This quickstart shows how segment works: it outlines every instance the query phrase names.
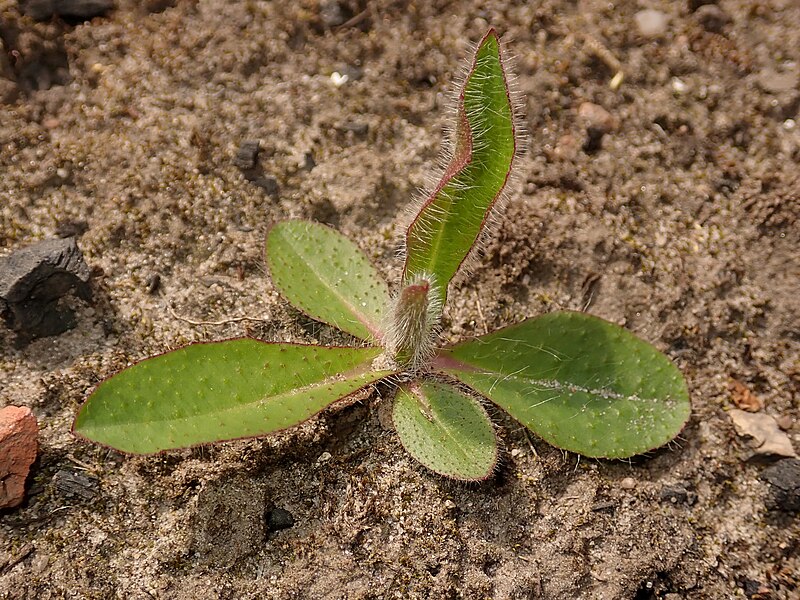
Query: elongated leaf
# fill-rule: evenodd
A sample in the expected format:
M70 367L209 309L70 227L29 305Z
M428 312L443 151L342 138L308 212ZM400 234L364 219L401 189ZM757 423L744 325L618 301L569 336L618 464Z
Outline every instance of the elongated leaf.
M491 209L501 194L510 172L516 149L512 104L510 100L498 38L494 30L490 30L481 42L467 76L458 104L453 156L439 183L424 203L419 213L409 227L406 238L405 280L433 275L444 301L449 283L477 241Z
M385 371L373 371L369 364L381 351L375 348L333 348L292 344L268 343L250 339L237 339L223 342L196 344L142 361L112 377L100 385L81 408L72 429L80 436L125 452L143 454L217 441L263 435L295 425L309 418L337 400L389 374Z
M361 339L378 342L384 337L380 329L389 299L388 286L374 267L354 243L336 231L324 225L305 221L286 221L278 224L271 229L267 239L267 261L274 284L292 305L315 319L332 325Z
M667 443L679 433L691 413L686 384L681 374L668 358L646 342L614 324L582 313L562 312L531 319L444 351L436 360L438 367L475 389L553 445L592 457L622 458L645 452Z
M398 390L393 406L393 420L399 436L407 451L429 469L446 476L463 480L482 480L490 476L495 466L497 458L497 447L494 429L483 407L475 400L452 386L438 383L426 382L405 385Z

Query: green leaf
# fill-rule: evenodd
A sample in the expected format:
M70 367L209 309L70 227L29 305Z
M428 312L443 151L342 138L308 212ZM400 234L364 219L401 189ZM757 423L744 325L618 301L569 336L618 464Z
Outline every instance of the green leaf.
M407 451L426 467L442 475L461 480L483 480L491 475L497 460L497 447L494 429L483 407L475 400L452 386L439 383L428 382L403 385L397 392L393 406L393 420L400 439Z
M407 231L404 278L407 282L416 276L427 277L433 274L444 301L449 283L476 243L492 208L500 196L508 178L516 150L513 110L506 81L498 38L494 30L490 30L479 45L458 102L453 155L440 181L428 198Z
M72 430L80 436L125 452L143 454L225 440L258 436L290 427L306 420L336 401L392 373L385 371L372 371L370 364L382 351L376 348L333 348L293 344L267 343L251 339L239 339L213 343L195 344L140 362L105 381L93 392L76 417Z
M443 351L435 361L436 366L481 393L548 442L558 447L591 457L623 458L645 452L665 444L678 434L689 417L690 405L686 384L680 372L665 355L621 327L584 313L562 312L531 319Z
M374 267L354 243L336 231L324 225L305 221L287 221L279 223L272 228L267 237L267 261L274 284L292 305L317 320L327 323L364 340L379 342L383 336L381 329L389 299L388 286Z

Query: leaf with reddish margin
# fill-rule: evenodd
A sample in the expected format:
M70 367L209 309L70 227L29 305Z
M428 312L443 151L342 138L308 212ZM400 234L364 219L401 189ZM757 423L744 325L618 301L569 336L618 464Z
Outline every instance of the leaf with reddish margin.
M440 181L425 202L408 229L405 242L406 256L403 279L408 282L418 276L430 279L439 287L442 301L446 298L448 285L477 242L492 209L502 194L510 174L517 149L513 104L510 98L499 39L492 28L479 44L458 101L453 155Z
M434 361L435 368L453 376L486 397L552 445L591 457L624 458L652 450L672 440L681 430L689 417L691 409L686 382L680 372L663 353L623 328L593 316L575 312L558 312L528 320L442 351Z
M292 305L315 319L330 324L358 338L376 343L381 342L383 335L381 329L384 319L384 312L389 302L388 286L375 268L354 243L332 228L309 221L293 220L279 223L270 230L267 239L267 261L274 284Z
M483 480L491 475L496 465L498 452L494 428L486 412L479 402L451 385L432 382L413 382L400 387L393 403L393 421L398 434L406 450L426 467L442 475L461 480Z
M74 422L73 431L82 437L127 453L145 454L219 441L265 435L303 422L333 403L380 379L392 375L391 371L373 370L371 364L382 350L375 348L336 348L308 345L262 342L251 338L220 342L195 344L142 361L108 379L97 388L81 408Z

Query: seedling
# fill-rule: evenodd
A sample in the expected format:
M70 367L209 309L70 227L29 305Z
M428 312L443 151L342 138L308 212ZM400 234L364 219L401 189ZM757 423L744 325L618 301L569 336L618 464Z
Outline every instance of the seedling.
M554 446L591 457L622 458L646 452L673 440L688 418L690 407L685 379L667 357L623 328L584 313L567 312L550 313L443 349L437 345L442 309L454 277L474 251L499 205L518 154L519 138L502 49L494 29L483 37L467 70L457 103L450 157L437 184L430 191L405 233L405 263L398 291L391 297L388 285L355 244L327 226L303 221L281 222L267 236L266 257L274 285L294 307L363 341L358 347L330 347L240 339L191 345L138 363L103 382L80 409L72 430L82 437L128 453L145 454L227 440L265 435L297 425L329 406L381 381L397 386L392 407L394 424L405 449L430 470L456 479L479 480L490 477L498 458L496 434L481 399L490 401Z

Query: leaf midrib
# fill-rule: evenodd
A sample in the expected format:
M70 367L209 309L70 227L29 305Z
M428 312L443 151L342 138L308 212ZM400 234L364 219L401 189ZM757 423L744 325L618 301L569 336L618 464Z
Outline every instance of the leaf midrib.
M469 462L469 459L473 457L473 453L468 453L465 448L451 432L455 429L446 426L446 422L441 416L440 411L435 411L437 419L441 429L454 443L463 456L463 462ZM427 401L429 395L425 394L424 390L420 388L412 388L412 393L419 397L424 397ZM428 400L427 405L432 406Z
M633 394L625 394L606 388L593 388L565 381L541 379L520 376L512 373L506 374L496 371L485 371L479 370L468 374L474 375L499 378L492 387L509 380L533 386L540 386L554 391L561 392L583 393L604 398L610 400L624 400L634 402L645 402L656 403L661 402L664 398L656 397L644 397ZM457 377L458 369L450 372Z
M174 423L187 422L214 414L230 414L252 410L256 404L284 400L301 393L313 391L317 389L335 383L358 383L363 382L362 386L391 374L391 371L373 371L348 379L337 379L335 375L313 383L281 392L277 394L263 396L235 405L197 412L191 415L180 417L170 417L166 416L157 418L151 416L144 420L129 420L101 425L97 429L109 430L134 425L143 425L148 426L159 423ZM330 402L335 402L338 398Z
M299 259L304 261L310 270L324 286L328 290L336 297L367 330L375 340L379 341L383 338L379 327L368 318L347 300L347 298L338 291L337 287L327 281L315 267L312 261L307 260L307 257L297 249L292 239L287 239L288 245ZM341 328L341 326L335 323L330 323L335 326ZM307 307L310 304L306 301L305 303ZM359 333L356 337L362 337Z

